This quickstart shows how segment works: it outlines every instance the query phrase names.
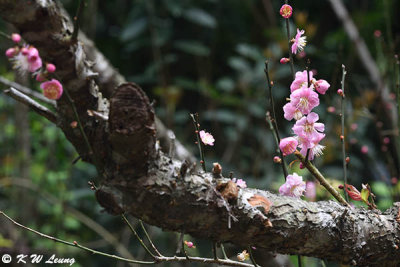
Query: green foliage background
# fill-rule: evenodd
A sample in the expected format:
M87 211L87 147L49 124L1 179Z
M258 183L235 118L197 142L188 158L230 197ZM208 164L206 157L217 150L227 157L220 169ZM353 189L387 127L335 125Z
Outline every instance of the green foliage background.
M212 133L216 140L215 146L206 148L206 162L209 170L214 162L221 162L225 176L234 171L234 177L245 179L250 187L276 191L284 180L279 168L272 160L276 153L273 137L265 121L265 111L269 108L263 69L265 60L270 59L270 74L273 81L279 128L283 136L289 136L292 123L284 120L281 108L289 94L291 79L289 66L279 64L279 59L287 55L287 45L284 23L278 11L283 1L267 0L203 0L122 0L110 1L88 0L81 27L96 43L98 47L128 80L138 83L155 103L156 113L187 147L197 156L195 138L189 116L189 112L199 112L202 128ZM120 220L102 212L87 183L95 177L95 168L82 162L71 164L78 155L60 130L36 114L29 112L4 94L0 95L0 209L27 226L69 241L75 240L106 252L115 253L115 248L90 226L84 223L86 217L75 215L77 210L109 231L136 256L143 257L144 252ZM358 58L356 48L350 41L327 1L290 1L294 9L292 35L296 26L305 30L308 42L306 52L311 61L311 68L317 70L317 78L326 79L332 87L321 99L321 104L317 110L321 121L326 122L325 154L315 162L322 172L336 184L342 183L339 102L336 90L340 87L341 65L345 64L348 71L346 86L347 98L347 153L350 157L349 182L359 188L362 182L371 184L379 209L386 209L399 197L400 187L391 177L399 178L399 160L395 156L397 135L388 125L375 89ZM394 56L399 50L400 22L397 18L400 2L392 0L360 1L344 1L360 31L386 82L396 98L396 80L398 76ZM53 253L65 257L75 257L78 266L124 266L123 264L42 239L14 227L1 220L0 235L0 252ZM150 227L150 232L161 249L173 254L175 249L170 245L178 237L173 233L162 233L160 229ZM190 253L210 256L210 243L205 240L195 240L198 249ZM14 73L3 56L0 60L0 75L14 80ZM64 4L70 14L75 14L76 1L63 0ZM311 176L294 162L291 172L295 171L312 181ZM296 70L304 70L304 58L296 57ZM12 33L12 27L0 20L0 30ZM329 198L323 190L318 189L318 201ZM306 266L319 266L317 260L305 259ZM4 39L0 44L2 52L12 44ZM228 247L230 255L235 255L241 248ZM369 146L369 153L360 153L363 145ZM30 80L28 85L38 90L38 84ZM335 113L326 112L329 106L337 107ZM385 144L382 138L390 136L390 144ZM381 37L373 37L376 30L381 30ZM289 156L288 163L295 159Z

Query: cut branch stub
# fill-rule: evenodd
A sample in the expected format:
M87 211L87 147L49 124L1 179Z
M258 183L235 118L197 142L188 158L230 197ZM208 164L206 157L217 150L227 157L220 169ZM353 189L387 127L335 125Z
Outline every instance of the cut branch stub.
M149 164L149 160L155 159L155 144L156 140L155 133L154 112L148 98L140 87L133 83L124 83L116 88L110 100L110 113L109 118L110 134L109 138L112 149L112 161L115 165L114 171L118 172L117 176L123 175L123 177L139 177L147 174Z

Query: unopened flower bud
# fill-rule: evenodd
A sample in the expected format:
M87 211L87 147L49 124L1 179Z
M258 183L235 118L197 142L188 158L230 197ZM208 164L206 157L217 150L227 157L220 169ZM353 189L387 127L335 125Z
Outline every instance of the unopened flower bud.
M286 57L282 58L281 57L280 62L281 64L285 64L291 61L290 60L289 58L284 58Z
M275 156L273 159L274 162L277 163L281 163L282 161L280 157L279 156Z
M12 41L16 43L19 43L21 40L21 36L19 34L15 33L14 32L11 36Z
M337 94L343 97L344 95L343 90L342 89L338 89L337 92Z
M9 58L11 58L15 56L15 52L16 52L15 48L10 48L6 50L5 55Z
M48 63L46 66L46 68L47 72L51 73L55 72L56 68L54 64Z
M348 165L350 161L350 158L348 157L346 157L345 160Z
M338 188L342 190L344 189L344 186L343 185L339 185Z

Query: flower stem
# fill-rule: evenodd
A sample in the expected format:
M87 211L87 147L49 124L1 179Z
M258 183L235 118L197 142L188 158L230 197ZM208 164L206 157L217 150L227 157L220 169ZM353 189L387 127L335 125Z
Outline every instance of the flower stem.
M221 246L222 253L224 257L224 259L228 259L227 255L224 248L223 244L221 242L220 246Z
M76 41L77 39L78 34L79 30L79 23L82 15L82 11L84 6L84 0L79 0L78 7L76 14L76 17L75 15L74 20L73 31L71 39L72 41Z
M278 128L276 120L275 109L274 100L272 90L273 83L270 79L268 69L268 60L266 60L265 63L265 70L264 70L267 80L270 98L270 104L272 111L272 117L271 119L267 112L267 119L270 124L270 126L272 125L273 130L275 137L278 151L279 151L282 162L282 169L284 174L285 180L288 175L288 173L286 165L283 154L279 147L280 139Z
M341 137L342 149L343 173L344 183L348 185L347 178L347 166L346 162L345 141L345 134L344 130L345 124L345 78L347 71L346 73L345 65L342 65L342 79L341 84L343 93L341 97L341 115L340 113L341 119ZM344 190L345 192L344 191L345 198L348 203L349 200L348 195L346 190Z
M310 172L320 183L321 185L325 187L330 194L335 197L336 201L337 200L344 205L349 206L345 199L341 196L339 192L331 186L325 178L319 171L310 161L306 161L305 157L297 150L294 152L296 156L304 165Z
M199 152L200 152L201 162L200 162L202 166L204 172L206 172L206 167L204 158L204 154L203 147L201 141L199 130L200 123L199 125L198 120L198 114L196 113L194 114L190 114L191 117L194 124L197 141Z

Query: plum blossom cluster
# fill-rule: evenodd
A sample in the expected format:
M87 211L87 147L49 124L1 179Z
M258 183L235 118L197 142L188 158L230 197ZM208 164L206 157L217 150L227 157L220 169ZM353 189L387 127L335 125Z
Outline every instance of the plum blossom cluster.
M293 153L299 148L302 155L309 158L307 160L313 160L315 156L321 156L324 148L320 143L325 136L324 132L325 128L323 123L318 122L319 115L311 111L320 104L318 94L325 94L330 86L328 82L322 79L318 80L314 79L312 71L296 72L295 78L290 87L291 92L289 102L283 107L285 119L290 121L294 119L295 123L292 130L295 135L291 137L283 138L280 142L279 146L284 157ZM306 188L301 176L295 173L292 175L288 175L286 179L286 183L281 186L279 190L280 194L294 197L298 197L302 196Z
M44 96L50 99L57 100L62 96L63 90L63 86L58 80L54 79L49 79L50 74L55 72L56 68L54 64L50 63L46 63L44 67L44 65L38 51L34 46L27 44L21 44L21 36L14 32L11 36L12 41L15 43L15 46L10 48L6 50L5 54L12 64L13 68L21 75L25 75L31 73L35 77L38 82L42 82L40 86L43 91Z
M282 139L280 143L280 148L284 156L291 154L298 148L300 149L300 153L304 156L308 155L308 160L313 160L315 156L321 155L324 147L318 143L325 137L324 130L324 124L319 122L319 115L311 111L320 104L318 94L325 94L330 86L328 82L322 79L318 80L315 79L312 72L302 71L304 72L297 72L295 78L290 87L291 92L289 102L283 107L285 120L286 119L290 121L295 119L295 123L292 129L295 135L295 136Z

